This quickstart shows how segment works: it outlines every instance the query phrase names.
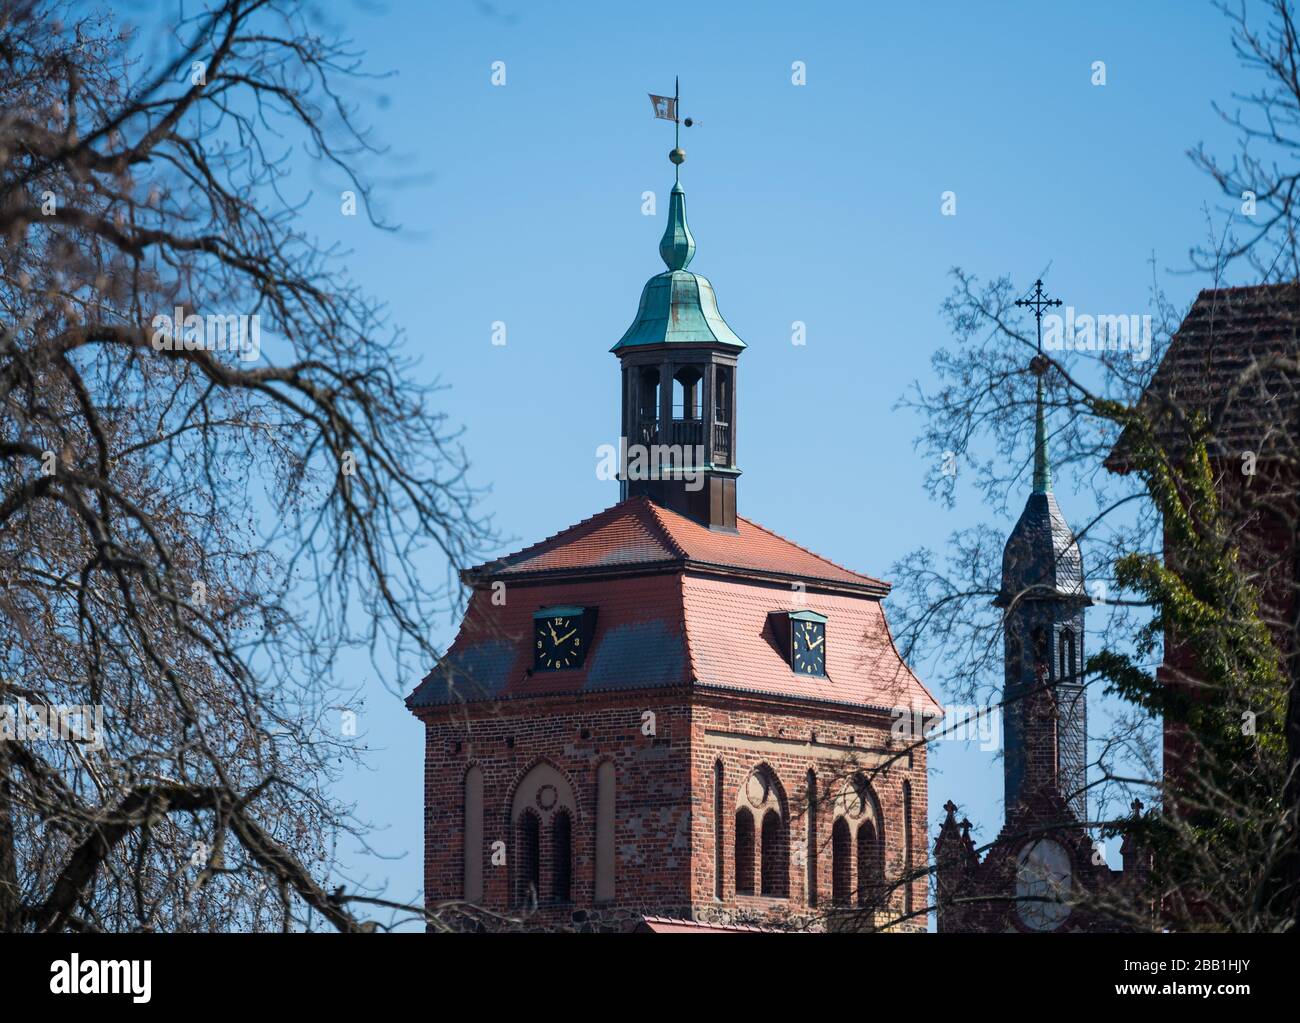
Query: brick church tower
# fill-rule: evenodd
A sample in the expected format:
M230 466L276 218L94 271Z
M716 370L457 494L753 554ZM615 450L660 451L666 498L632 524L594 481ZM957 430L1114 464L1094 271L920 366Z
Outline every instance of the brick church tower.
M1030 365L1037 378L1033 486L1024 509L1005 546L1000 591L994 602L1003 612L1005 682L1003 691L1005 824L982 858L969 834L970 821L956 821L956 806L950 802L936 843L937 927L940 932L1111 930L1114 926L1094 912L1074 908L1081 896L1135 880L1141 870L1122 875L1099 860L1088 832L1086 691L1083 672L1084 613L1088 604L1080 549L1052 493L1042 381L1049 364L1040 354ZM1126 866L1137 866L1144 854L1127 840L1121 850Z
M406 702L425 727L425 892L429 910L460 899L484 910L477 918L579 930L671 930L743 926L841 926L925 929L927 797L925 751L892 741L889 729L899 707L937 714L938 704L897 655L881 605L889 584L839 566L741 516L737 511L737 374L744 343L722 318L709 280L687 269L695 251L680 181L674 186L660 252L668 268L646 283L634 321L612 350L620 360L623 452L619 503L530 547L464 573L472 597L455 642Z

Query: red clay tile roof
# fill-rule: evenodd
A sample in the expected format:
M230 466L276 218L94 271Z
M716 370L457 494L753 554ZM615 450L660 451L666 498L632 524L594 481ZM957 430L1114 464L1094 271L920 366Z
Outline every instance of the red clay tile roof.
M936 712L938 704L902 661L893 645L880 601L885 584L839 567L743 519L737 535L716 533L639 498L622 503L566 531L476 573L478 583L459 634L445 656L407 701L410 707L584 693L692 686L881 709L902 706ZM596 627L584 665L571 670L533 673L533 611L556 604L596 608ZM778 640L776 614L808 609L827 616L827 677L795 675ZM581 574L580 569L642 565L663 566L647 572ZM496 605L488 580L507 579L507 603ZM829 585L796 591L787 579L827 580Z
M587 572L639 566L689 565L699 568L733 569L761 575L867 589L884 596L890 586L883 581L844 568L738 515L736 534L711 529L691 519L664 508L641 496L625 501L521 551L470 570L470 577L510 577L538 573Z
M687 650L696 684L708 688L739 689L764 694L891 709L895 707L917 708L928 714L938 711L939 705L902 660L894 647L881 602L838 593L797 593L781 587L686 574L683 580L683 601L687 631ZM826 676L809 676L793 672L775 631L782 621L773 619L774 612L810 610L826 616Z
M1202 290L1172 339L1141 401L1153 421L1158 437L1176 453L1185 434L1169 416L1168 404L1187 415L1198 410L1210 417L1213 430L1211 449L1235 458L1248 449L1262 456L1294 440L1290 435L1297 411L1297 377L1274 365L1240 387L1241 374L1254 365L1264 365L1273 357L1295 360L1300 352L1300 284L1287 284ZM1113 471L1127 472L1130 435L1127 427L1104 464Z

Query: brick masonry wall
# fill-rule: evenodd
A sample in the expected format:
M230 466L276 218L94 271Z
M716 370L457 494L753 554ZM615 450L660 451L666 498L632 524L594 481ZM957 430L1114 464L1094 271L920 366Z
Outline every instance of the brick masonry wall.
M823 794L817 810L817 906L809 906L807 883L808 840L805 781L809 768L817 772L820 790L844 788L855 757L869 777L883 820L886 877L895 879L903 864L903 780L911 782L913 867L925 868L927 791L923 749L879 771L870 767L889 747L889 715L879 711L808 706L740 695L705 695L666 691L513 701L422 711L426 727L424 876L428 906L461 898L463 890L464 780L471 763L481 768L484 785L484 906L500 912L513 908L511 856L516 855L510 819L512 795L521 778L540 760L555 766L574 792L572 898L564 905L548 904L544 872L542 903L530 922L543 926L628 929L640 914L689 917L707 922L811 922L820 927L831 908L831 835L835 792ZM741 784L761 764L776 778L788 823L788 897L735 894L734 817ZM595 903L596 771L604 759L616 766L616 886L613 902ZM723 899L715 898L714 762L723 761ZM912 904L919 910L927 904L925 877L912 884ZM506 842L507 864L492 864L492 845ZM654 735L642 734L645 712L653 712ZM898 929L924 930L923 914ZM905 898L899 890L890 903L897 913ZM760 845L761 821L756 819L755 846ZM544 871L550 847L543 840Z
M812 705L801 707L745 695L698 695L692 708L691 785L696 812L692 821L691 901L699 919L759 922L769 919L817 917L822 924L832 912L831 837L837 796L847 788L850 776L859 771L868 778L882 815L886 882L897 882L905 856L903 782L911 787L911 854L913 870L924 871L928 855L925 747L916 750L882 769L877 762L903 746L890 743L890 715L884 712ZM735 809L745 797L741 790L751 772L762 765L773 772L787 808L789 873L787 898L736 894L735 845ZM715 762L723 762L722 817L723 898L715 898L716 852L714 798ZM809 844L807 776L810 769L816 773L818 793L815 817L816 900L809 900ZM928 883L924 874L911 884L911 904L918 912L928 904ZM890 898L890 914L901 914L905 900L901 886ZM898 927L903 930L925 930L924 913ZM756 819L756 846L759 842L760 820Z
M601 907L607 916L621 908L682 905L688 889L690 808L688 764L688 713L682 693L661 691L505 702L423 711L426 728L425 789L425 887L428 906L463 897L464 778L471 764L479 765L484 777L484 905L500 912L512 909L510 856L515 853L509 817L514 787L538 761L548 761L567 779L574 793L572 898L569 905L547 905L546 891L533 923L552 926L572 924L575 911L594 910L596 774L600 762L610 759L616 767L616 892L614 901ZM506 842L507 864L492 864L492 845L499 840ZM643 713L653 712L654 735L643 735Z

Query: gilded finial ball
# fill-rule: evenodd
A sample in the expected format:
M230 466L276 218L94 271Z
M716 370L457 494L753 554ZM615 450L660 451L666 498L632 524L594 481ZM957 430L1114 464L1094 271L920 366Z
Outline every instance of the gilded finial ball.
M1031 360L1029 366L1030 370L1037 376L1041 377L1046 373L1050 365L1048 358L1041 354L1037 354Z
M685 161L686 155L683 149L679 148L674 148L669 154L669 158L672 163L678 165L682 164Z

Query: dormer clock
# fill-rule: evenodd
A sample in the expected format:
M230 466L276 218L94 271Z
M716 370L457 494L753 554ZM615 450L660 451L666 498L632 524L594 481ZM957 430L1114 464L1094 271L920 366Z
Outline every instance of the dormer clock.
M790 612L790 638L789 649L791 669L797 673L815 676L826 676L826 625L828 620L825 616L809 611Z
M542 608L534 613L534 670L562 670L580 667L584 661L594 628L595 609L578 606L555 606Z

